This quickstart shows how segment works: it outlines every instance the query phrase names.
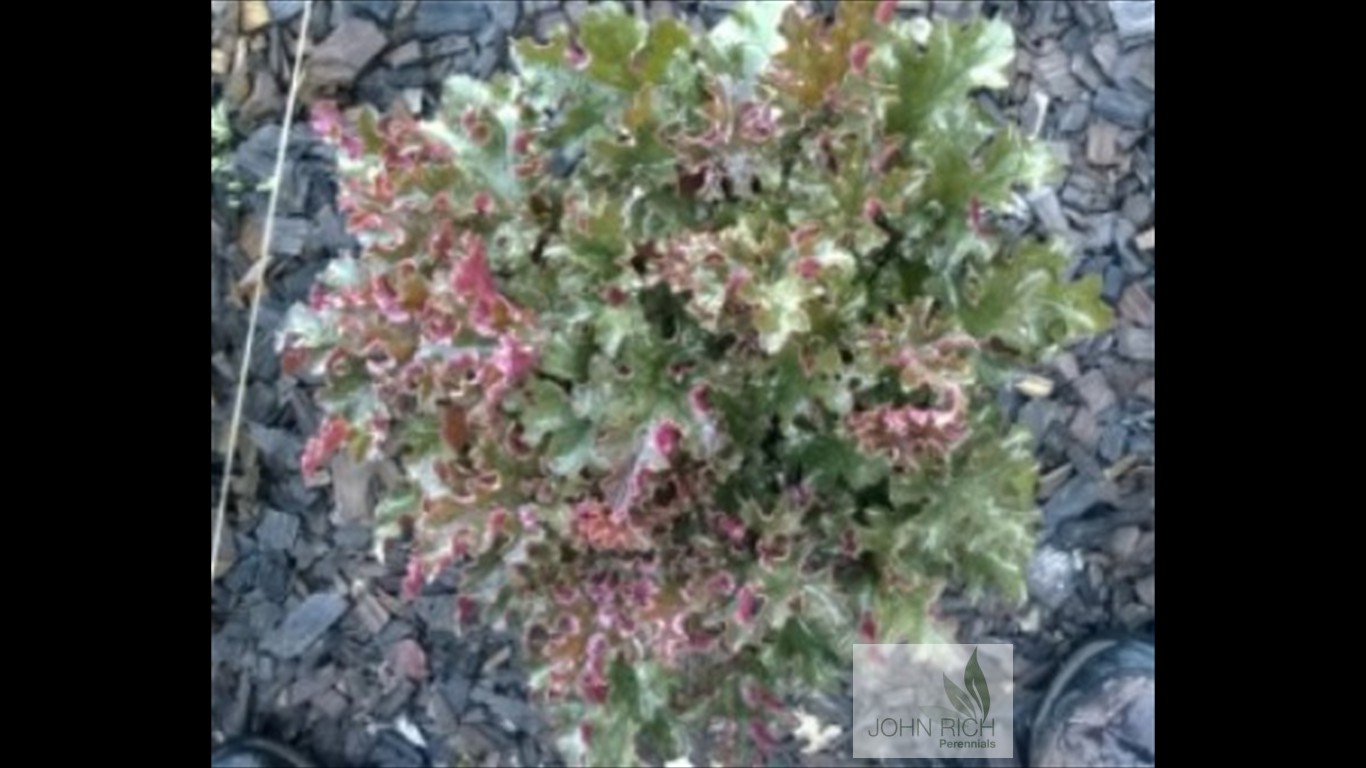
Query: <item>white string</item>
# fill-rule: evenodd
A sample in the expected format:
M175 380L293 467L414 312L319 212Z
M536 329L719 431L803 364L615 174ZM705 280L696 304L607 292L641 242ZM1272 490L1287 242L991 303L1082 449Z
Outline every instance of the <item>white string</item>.
M226 513L243 413L247 383L268 264L270 259L275 220L286 154L302 73L303 54L308 40L313 0L305 0L299 36L274 167L264 230L261 244L260 263L250 272L256 275L234 404L228 435L228 442L219 502L216 510L212 540L211 583L215 577L225 524Z

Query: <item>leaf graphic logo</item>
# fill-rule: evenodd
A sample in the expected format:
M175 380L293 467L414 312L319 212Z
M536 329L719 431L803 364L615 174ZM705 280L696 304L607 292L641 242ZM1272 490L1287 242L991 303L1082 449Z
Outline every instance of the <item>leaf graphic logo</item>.
M985 676L978 660L977 650L975 649L965 669L962 688L957 685L944 674L945 690L953 707L966 718L984 720L989 713L991 700Z

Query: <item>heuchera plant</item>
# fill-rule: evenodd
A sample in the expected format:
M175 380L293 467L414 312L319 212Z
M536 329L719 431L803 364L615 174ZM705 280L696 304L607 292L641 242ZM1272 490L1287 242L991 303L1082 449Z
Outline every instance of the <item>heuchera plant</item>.
M785 694L834 684L847 671L852 642L928 640L930 608L945 583L1022 595L1022 569L1033 544L1035 470L1026 436L1009 430L992 405L1003 374L1109 322L1095 279L1067 283L1065 254L1047 243L1004 238L991 225L1018 187L1039 184L1053 168L1047 152L980 113L971 92L1004 86L1014 47L1009 27L993 20L948 27L894 19L893 3L843 3L833 24L776 1L745 6L703 38L672 19L648 25L610 4L586 11L575 33L516 45L517 75L486 83L454 78L435 121L365 112L349 122L327 105L315 111L314 126L338 147L344 177L340 201L365 251L330 264L307 305L293 311L282 344L287 366L322 375L328 417L302 457L307 477L321 483L333 455L400 458L408 480L377 511L384 530L414 543L408 590L453 563L464 577L460 616L513 620L538 666L532 683L563 731L567 759L624 766L643 744L664 758L690 750L689 735L707 733L723 763L754 759L777 742Z

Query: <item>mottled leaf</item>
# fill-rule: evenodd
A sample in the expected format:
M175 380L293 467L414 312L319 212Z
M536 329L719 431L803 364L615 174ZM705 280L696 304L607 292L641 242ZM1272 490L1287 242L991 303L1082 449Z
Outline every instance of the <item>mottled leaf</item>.
M1021 600L1038 522L1032 440L993 411L1006 371L1109 321L1094 280L1068 282L1067 255L1046 244L1002 245L993 216L1054 167L1040 143L988 119L972 92L1003 85L1012 45L1004 22L894 22L893 3L841 3L835 22L786 2L745 2L705 36L672 19L648 24L612 2L587 9L574 28L513 46L517 72L485 81L452 78L431 120L363 110L353 123L331 104L314 109L319 135L339 150L339 203L360 254L333 260L282 330L281 350L291 373L320 377L324 425L301 461L314 477L340 451L402 466L380 515L379 543L402 535L412 553L404 592L457 564L460 618L524 627L533 686L568 762L616 765L691 753L685 734L708 733L709 758L722 765L772 759L791 694L838 685L854 641L951 642L956 628L934 617L933 606L947 584L974 598L990 591ZM984 679L968 669L953 706L985 715L991 704Z
M895 40L892 47L892 64L885 73L895 87L897 94L887 109L886 126L888 132L901 134L914 139L922 137L927 130L947 127L952 113L970 107L966 97L972 89L982 87L1000 88L1008 85L1004 74L1014 56L1013 34L1008 24L998 19L976 21L965 25L938 25L933 30L924 46L917 44L909 32Z
M643 23L624 12L618 4L609 2L586 10L579 22L579 38L588 57L588 74L598 81L618 88L627 89L636 86L638 81L624 64L631 61L634 54L644 41Z
M782 49L784 41L779 32L779 23L791 4L790 0L748 0L739 5L709 32L710 42L735 64L735 73L741 81L752 85L760 73L764 71L773 55Z
M1099 277L1092 275L1075 282L1066 282L1064 275L1068 259L1060 250L1040 244L1030 243L1000 257L1000 264L969 286L962 316L965 328L975 336L996 338L1023 352L1040 351L1100 331L1112 322L1112 312L1101 299Z

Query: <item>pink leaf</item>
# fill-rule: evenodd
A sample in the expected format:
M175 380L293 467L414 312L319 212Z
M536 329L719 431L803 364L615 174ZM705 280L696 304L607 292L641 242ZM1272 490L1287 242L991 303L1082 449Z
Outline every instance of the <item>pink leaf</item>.
M314 103L310 115L310 125L316 134L322 137L331 139L340 133L342 125L341 114L335 101L325 100Z
M872 643L876 642L877 636L877 623L871 613L865 612L862 617L859 624L859 634L861 639L866 643Z
M667 419L662 421L654 428L651 438L653 446L659 455L666 460L670 458L676 450L682 437L682 433L678 425L672 421Z
M423 563L418 556L415 554L410 556L405 577L402 583L402 596L404 600L411 601L417 599L426 583L426 576Z
M480 192L475 196L474 203L474 207L477 214L481 216L487 216L494 212L495 208L494 200L490 194L486 192Z
M880 0L875 12L875 20L879 26L885 26L891 24L894 19L897 8L897 0Z
M413 639L404 639L391 646L386 654L386 658L391 668L395 673L412 681L420 683L428 679L429 673L427 656L421 647Z
M472 598L467 595L462 595L457 598L457 619L462 626L467 626L475 622L478 616L478 603Z
M751 739L759 750L766 753L771 752L777 747L777 739L773 736L766 723L758 719L749 721L749 731Z
M736 621L742 625L748 625L754 620L758 607L758 598L753 586L747 585L742 587L737 596Z
M453 276L453 289L461 296L473 301L487 301L498 293L489 266L486 249L482 238L472 233L467 233L462 242L466 254Z
M970 201L969 210L969 218L971 226L975 233L982 237L986 237L988 233L984 225L984 221L982 205L980 200L977 196L973 196Z
M870 198L865 202L864 209L864 216L871 221L875 221L884 214L884 207L881 201L876 198Z
M735 544L742 543L746 536L746 528L737 518L728 515L724 515L717 520L717 526L721 533L731 542Z
M800 249L805 249L814 243L820 232L820 226L815 223L807 223L794 230L791 234L791 241L794 247Z
M350 425L343 417L334 415L327 419L314 437L307 442L301 460L301 469L306 483L314 483L318 481L323 466L329 463L348 438L350 434Z
M572 43L566 47L566 60L573 68L582 69L587 66L588 60L588 55L576 44Z

